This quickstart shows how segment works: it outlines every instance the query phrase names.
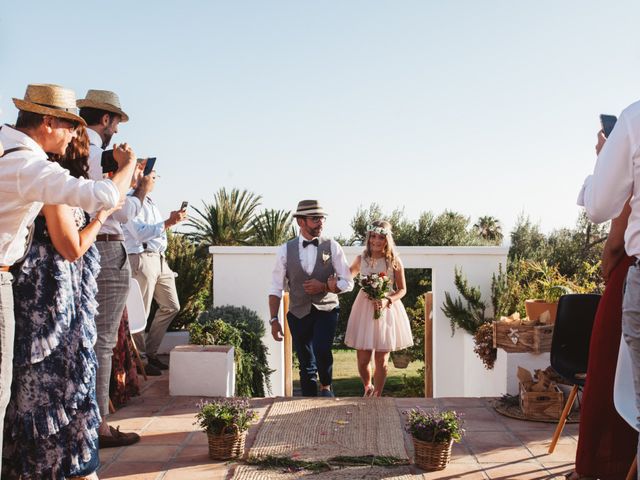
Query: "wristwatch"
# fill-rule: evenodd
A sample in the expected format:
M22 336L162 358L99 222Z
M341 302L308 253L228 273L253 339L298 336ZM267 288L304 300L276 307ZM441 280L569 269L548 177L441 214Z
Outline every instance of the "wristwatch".
M277 316L272 317L269 321L270 325L271 325L275 322L279 321L279 317Z

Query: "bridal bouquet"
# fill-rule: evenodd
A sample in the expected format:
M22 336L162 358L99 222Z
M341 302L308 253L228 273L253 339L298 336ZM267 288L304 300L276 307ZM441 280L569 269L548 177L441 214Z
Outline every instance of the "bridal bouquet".
M390 291L392 286L390 278L386 274L384 271L379 273L373 273L369 275L359 275L357 279L358 284L369 298L374 301L384 299ZM381 316L381 311L378 304L374 303L374 319L379 319Z

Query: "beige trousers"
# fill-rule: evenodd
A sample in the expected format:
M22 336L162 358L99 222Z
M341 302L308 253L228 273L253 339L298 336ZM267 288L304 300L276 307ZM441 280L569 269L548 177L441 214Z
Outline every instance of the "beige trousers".
M169 267L163 255L156 253L144 252L140 254L130 254L129 259L133 277L138 281L141 290L146 313L149 314L152 301L154 298L159 307L152 321L150 329L145 338L144 332L140 332L133 335L137 347L141 353L145 353L149 357L155 357L161 342L169 326L180 310L180 306L176 289L174 273Z

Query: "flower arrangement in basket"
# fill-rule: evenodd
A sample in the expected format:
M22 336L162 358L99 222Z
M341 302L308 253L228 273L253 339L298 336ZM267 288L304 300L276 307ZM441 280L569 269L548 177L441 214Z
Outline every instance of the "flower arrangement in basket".
M415 453L415 464L424 470L431 471L444 469L450 460L453 442L461 440L464 434L463 423L460 415L456 412L451 410L443 411L434 410L428 412L418 408L405 412L407 416L407 431L412 435Z
M379 319L381 316L380 304L375 301L384 299L390 293L392 286L391 279L383 272L366 275L359 274L356 280L358 284L369 298L374 302L374 319Z
M233 458L243 454L247 431L251 422L257 418L257 413L249 408L249 401L245 398L222 398L209 401L202 401L197 404L199 409L194 424L198 425L207 433L210 459L223 460Z

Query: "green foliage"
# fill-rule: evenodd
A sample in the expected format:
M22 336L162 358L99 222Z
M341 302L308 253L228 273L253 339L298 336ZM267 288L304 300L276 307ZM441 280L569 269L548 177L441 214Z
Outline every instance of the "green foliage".
M290 211L268 209L255 216L251 221L252 234L251 243L258 245L270 245L274 246L282 244L296 236L296 232L293 223L293 219L290 215Z
M223 306L211 308L202 313L197 322L204 326L208 333L214 334L212 329L216 320L221 320L239 331L241 339L240 344L236 351L240 353L236 357L236 389L238 395L264 397L265 393L265 384L268 391L271 391L270 375L272 371L268 368L267 354L268 350L262 339L265 334L264 322L260 318L256 312L245 307Z
M197 253L196 245L185 236L181 234L168 232L168 247L166 253L166 260L172 270L178 274L176 281L176 288L181 308L179 313L172 323L172 329L179 329L194 321L198 316L211 302L212 270L210 261L206 258L201 258Z
M501 265L498 275L494 275L492 281L492 302L496 318L509 315L518 312L523 319L526 314L525 307L525 301L529 299L541 299L551 302L557 301L561 295L568 293L587 293L596 291L598 286L591 278L597 274L598 264L591 266L587 264L572 278L568 278L560 273L557 267L542 261L517 260L511 263L508 271L504 272Z
M196 414L196 420L195 424L208 434L215 435L221 435L227 433L235 433L235 427L241 432L246 431L249 427L251 422L257 418L257 413L249 408L249 401L245 398L222 398L209 401L203 401L198 404L199 411Z
M499 246L503 238L502 228L499 220L491 216L481 216L473 226L478 235L482 238Z
M453 299L449 292L445 292L445 301L442 308L443 312L450 320L453 335L456 327L461 328L474 336L479 326L486 322L491 321L485 316L486 309L486 305L481 299L481 293L479 287L473 287L469 286L467 279L463 276L462 271L456 268L454 283L458 291L462 298L458 297ZM464 299L465 303L461 300Z
M209 320L202 322L194 322L188 326L189 336L189 340L191 344L202 345L233 345L236 349L241 347L242 337L240 330L225 322L221 319L213 320Z
M439 411L435 409L431 411L427 411L417 408L404 413L407 415L407 431L416 439L428 442L447 442L453 440L458 443L464 434L463 422L460 416L457 412L451 410L443 411Z
M208 204L204 201L202 210L192 206L198 216L191 217L185 226L193 230L188 234L199 246L232 245L248 245L252 234L251 221L254 214L260 203L262 197L246 190L232 189L229 193L224 187L215 194L213 204Z
M403 374L403 387L400 393L399 391L399 396L403 397L412 398L424 398L424 382L425 368L424 366L417 371L417 375L409 375Z

